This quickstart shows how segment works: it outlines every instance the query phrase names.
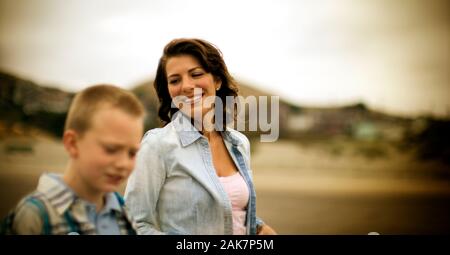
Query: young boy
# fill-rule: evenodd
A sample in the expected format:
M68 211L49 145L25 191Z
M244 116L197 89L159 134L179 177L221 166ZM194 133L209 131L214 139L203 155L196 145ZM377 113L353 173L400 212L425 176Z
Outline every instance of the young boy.
M72 103L66 120L63 138L63 144L70 158L65 173L61 176L54 174L44 174L40 177L37 190L23 199L9 217L9 233L14 234L136 234L131 222L125 211L122 198L115 191L121 183L127 179L134 167L136 154L139 148L143 132L143 121L144 109L142 105L133 94L122 89L108 85L96 85L88 88L76 95Z

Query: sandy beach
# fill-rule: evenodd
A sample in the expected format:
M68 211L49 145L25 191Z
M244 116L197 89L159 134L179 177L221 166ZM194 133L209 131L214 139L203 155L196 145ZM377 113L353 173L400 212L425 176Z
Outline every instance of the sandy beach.
M257 193L257 204L258 216L275 228L280 234L366 234L370 232L377 232L381 234L435 234L450 233L450 183L448 179L439 177L449 169L441 169L433 162L414 162L408 155L393 154L385 158L369 159L345 152L340 155L333 155L319 147L309 146L302 146L295 142L283 141L275 143L256 144L252 156L252 167ZM54 139L43 138L9 138L0 141L0 217L4 217L20 198L35 188L39 175L45 172L63 172L67 157L60 142Z

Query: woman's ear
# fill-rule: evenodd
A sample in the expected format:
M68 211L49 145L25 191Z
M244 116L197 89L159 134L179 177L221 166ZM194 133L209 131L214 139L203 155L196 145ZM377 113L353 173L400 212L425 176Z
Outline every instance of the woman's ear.
M221 78L215 78L215 87L217 92L221 87L222 83L223 82L219 79Z
M70 129L65 131L64 130L63 139L63 144L70 157L70 158L74 158L78 157L78 147L77 142L79 138L79 137L76 131Z

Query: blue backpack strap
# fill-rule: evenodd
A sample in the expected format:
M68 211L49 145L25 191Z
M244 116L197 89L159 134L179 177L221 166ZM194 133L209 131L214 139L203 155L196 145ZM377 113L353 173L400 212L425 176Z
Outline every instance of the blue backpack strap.
M14 219L15 213L16 212L12 211L8 213L8 214L2 221L0 227L0 235L6 235L15 234L13 233L12 232L12 227Z
M39 199L35 197L30 197L25 201L34 205L38 208L41 218L43 221L43 225L42 234L45 235L50 235L51 233L51 228L49 216L46 208L44 203Z
M123 198L118 192L114 192L114 194L119 202L119 203L122 208L125 204L125 202Z
M129 217L125 217L127 230L129 236L130 235L136 235L136 231L133 228L131 223L128 218ZM119 203L122 208L125 206L125 202L123 198L118 192L114 192L114 194L116 197Z
M79 225L73 218L69 210L66 210L64 214L64 217L69 227L70 231L71 232L76 233L80 233Z

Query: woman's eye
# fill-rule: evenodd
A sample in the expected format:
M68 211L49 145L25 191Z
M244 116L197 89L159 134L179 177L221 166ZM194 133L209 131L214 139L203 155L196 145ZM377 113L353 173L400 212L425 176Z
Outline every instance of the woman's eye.
M192 73L192 77L199 77L203 75L203 73L199 72L195 73Z
M169 84L177 84L179 81L179 79L171 79L173 80L169 80Z

